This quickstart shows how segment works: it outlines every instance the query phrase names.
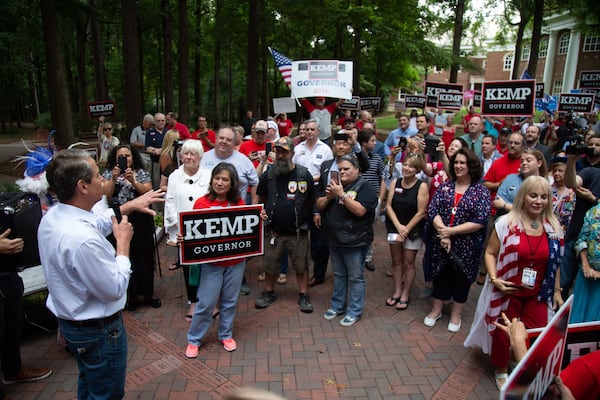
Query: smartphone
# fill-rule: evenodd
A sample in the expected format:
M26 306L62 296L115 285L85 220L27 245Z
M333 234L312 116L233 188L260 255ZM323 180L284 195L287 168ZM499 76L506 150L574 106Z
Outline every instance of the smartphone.
M398 233L388 233L387 237L387 241L390 242L396 242L398 237Z
M122 219L122 215L120 209L120 205L117 199L116 198L112 200L110 204L114 212L118 223L120 223Z
M122 174L124 174L126 169L127 169L127 157L123 155L120 155L118 158L118 165L120 169Z
M331 181L337 184L339 184L339 175L338 171L330 171Z
M268 158L269 153L272 151L272 142L268 142L265 144L266 148L265 146L265 151Z
M399 147L401 151L404 151L406 147L407 143L407 138L405 137L401 137L399 140L398 146L396 147Z
M438 154L436 150L438 145L439 144L441 139L438 137L430 135L429 135L425 137L425 153L432 155Z

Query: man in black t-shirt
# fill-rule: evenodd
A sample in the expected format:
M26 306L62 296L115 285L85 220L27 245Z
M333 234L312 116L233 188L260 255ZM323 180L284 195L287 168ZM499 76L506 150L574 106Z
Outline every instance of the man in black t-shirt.
M298 303L302 312L309 313L314 310L307 294L308 282L309 249L308 230L315 200L314 185L311 175L306 168L294 164L292 160L294 153L292 140L288 137L282 137L274 143L276 162L261 176L257 190L260 202L264 204L266 208L260 214L265 223L265 243L264 268L266 275L264 290L255 303L256 308L265 308L276 301L274 286L276 276L279 272L282 258L287 254L296 273L299 295Z

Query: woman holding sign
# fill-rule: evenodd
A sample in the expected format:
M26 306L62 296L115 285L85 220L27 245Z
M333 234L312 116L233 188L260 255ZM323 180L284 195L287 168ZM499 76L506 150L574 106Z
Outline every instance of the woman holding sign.
M185 354L189 358L196 358L203 338L210 326L213 319L213 311L220 300L220 314L218 330L218 338L222 343L225 350L231 352L237 350L237 345L232 336L233 332L233 323L237 309L238 296L242 282L246 262L244 258L231 260L201 264L200 271L200 279L197 296L198 300L187 335L188 343ZM193 209L199 209L225 207L245 205L239 194L239 179L235 168L232 164L221 162L215 166L212 171L209 189L207 194L196 200ZM178 240L183 238L178 235Z
M481 293L471 331L465 342L465 346L478 346L487 354L491 349L491 362L496 368L495 378L498 389L502 388L507 379L507 370L509 358L509 339L505 332L496 328L493 322L502 321L499 317L501 312L505 313L509 320L518 316L528 329L546 326L553 308L562 303L560 288L559 268L563 247L563 235L560 224L552 211L550 185L543 176L530 176L522 184L516 194L511 211L498 219L492 232L484 256L484 264L488 273L489 279Z

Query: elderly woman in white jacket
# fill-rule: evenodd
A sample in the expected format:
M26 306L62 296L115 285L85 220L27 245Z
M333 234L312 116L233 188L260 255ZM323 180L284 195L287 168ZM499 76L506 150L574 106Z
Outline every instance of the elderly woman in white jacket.
M192 210L195 201L208 192L211 174L210 170L204 169L200 167L200 161L203 155L203 147L200 141L191 139L184 142L181 151L181 166L169 176L166 195L164 215L164 223L166 232L168 236L167 241L169 245L176 246L177 238L179 231L179 212ZM185 319L190 321L197 298L197 285L190 285L189 269L186 265L183 269L188 300L190 307ZM171 270L179 268L180 265L178 261L170 267Z

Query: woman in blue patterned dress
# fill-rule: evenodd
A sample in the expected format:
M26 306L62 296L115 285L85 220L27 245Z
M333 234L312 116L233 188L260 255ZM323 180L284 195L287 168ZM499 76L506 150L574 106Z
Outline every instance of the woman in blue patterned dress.
M570 323L587 322L600 320L600 205L596 205L587 212L584 220L584 224L580 232L579 237L575 245L575 249L580 257L580 268L577 275L573 295L574 296L572 309Z
M132 273L129 284L128 291L127 309L133 311L137 306L137 295L143 295L145 304L158 309L161 305L161 300L153 296L155 259L154 224L153 217L148 214L134 212L129 215L129 222L134 226L134 233L131 243L130 257L132 266ZM107 161L107 170L102 174L105 179L104 192L109 201L116 200L121 205L147 192L152 189L151 175L143 169L144 165L140 154L135 148L128 145L119 145L110 152Z
M481 261L485 236L485 229L491 210L491 200L489 191L481 183L482 168L478 158L470 149L462 148L450 158L450 179L442 184L436 192L429 206L427 215L426 250L424 264L429 266L429 273L434 282L432 311L424 318L424 325L432 327L442 316L442 309L445 301L454 299L448 329L451 333L459 331L462 321L462 311L468 296L470 286L476 278ZM456 262L450 263L452 257Z

